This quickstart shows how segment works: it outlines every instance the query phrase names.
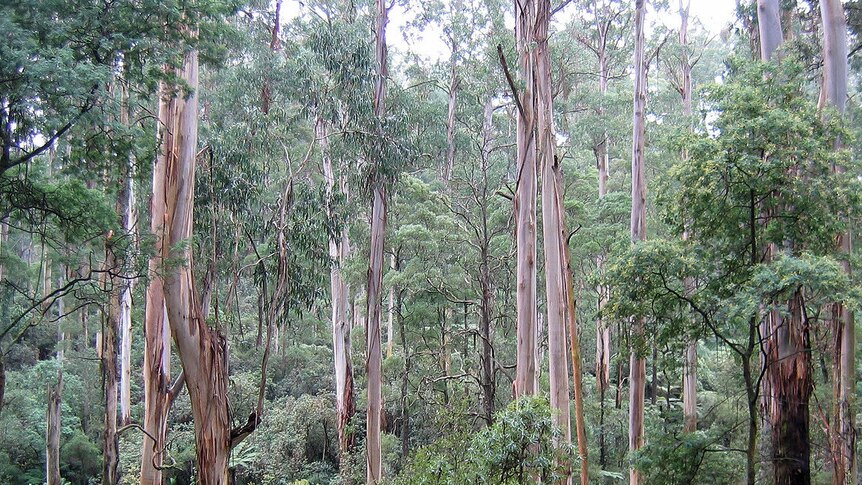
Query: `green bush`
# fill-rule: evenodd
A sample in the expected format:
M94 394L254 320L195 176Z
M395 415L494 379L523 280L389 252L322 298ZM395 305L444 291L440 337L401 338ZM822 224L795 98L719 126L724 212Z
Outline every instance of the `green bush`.
M525 397L511 403L507 408L497 413L493 424L477 433L457 435L446 437L417 451L408 465L395 481L397 484L426 485L472 484L509 485L535 483L540 477L543 482L550 482L559 477L562 471L557 464L574 461L571 447L555 447L553 442L560 437L560 431L554 426L549 404L544 397Z

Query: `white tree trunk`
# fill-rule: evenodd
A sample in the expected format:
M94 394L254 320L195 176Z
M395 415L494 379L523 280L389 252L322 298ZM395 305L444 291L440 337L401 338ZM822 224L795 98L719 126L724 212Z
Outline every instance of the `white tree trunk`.
M834 466L833 485L852 485L857 483L856 437L854 404L855 388L855 332L854 315L844 304L836 303L833 307L834 370L833 375L833 394L834 402L832 436L832 450ZM824 75L823 93L830 106L841 116L845 114L848 88L847 27L841 0L820 0L820 6L823 25ZM852 253L852 237L849 231L838 237L839 252L846 257ZM842 261L843 270L849 275L851 271L849 259ZM842 165L834 165L834 172L844 173L845 169ZM843 148L840 139L835 149Z
M644 169L645 115L646 96L644 23L645 19L645 0L636 0L635 23L635 52L634 56L635 86L633 109L632 189L631 227L631 240L635 243L646 240L646 210L645 206L646 190ZM633 347L630 354L630 363L629 438L629 453L637 452L643 445L644 437L645 360ZM643 338L643 320L633 321L633 338ZM636 469L630 468L630 485L637 485L641 483L641 475Z
M515 23L519 62L520 79L523 84L523 92L513 94L518 96L523 111L517 114L517 186L514 201L517 255L517 280L516 299L517 321L517 353L515 389L516 397L535 394L537 390L536 382L538 378L537 349L536 260L537 256L536 239L536 142L535 95L533 91L535 73L531 57L531 46L536 7L533 0L516 0Z
M380 328L382 308L382 284L384 251L384 239L387 214L385 181L377 175L372 182L373 201L372 201L370 253L367 288L366 321L368 397L366 435L366 484L377 485L383 477L381 446L382 392L382 357ZM375 87L374 100L374 114L381 119L385 114L386 78L388 74L388 59L386 39L386 25L388 21L388 12L385 0L376 0L375 54L378 65L378 75Z
M331 320L332 324L333 350L336 386L337 429L340 453L343 460L352 447L354 434L349 430L349 422L355 412L353 384L353 372L351 358L351 326L347 316L347 304L349 296L349 289L341 272L349 252L348 232L346 226L340 230L340 237L329 237L329 254L334 263L330 270L330 275L332 306ZM323 168L328 200L329 218L335 217L332 206L336 188L336 179L328 151L327 128L323 120L318 120L317 126L318 134L317 138L321 141ZM341 194L345 194L346 184L342 176Z

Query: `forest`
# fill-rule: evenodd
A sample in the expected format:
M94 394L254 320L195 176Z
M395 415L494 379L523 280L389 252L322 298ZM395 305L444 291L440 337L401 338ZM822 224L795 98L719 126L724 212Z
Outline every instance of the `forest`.
M0 484L398 485L628 484L858 484L858 315L862 313L861 254L853 240L862 218L862 0L24 0L0 1Z

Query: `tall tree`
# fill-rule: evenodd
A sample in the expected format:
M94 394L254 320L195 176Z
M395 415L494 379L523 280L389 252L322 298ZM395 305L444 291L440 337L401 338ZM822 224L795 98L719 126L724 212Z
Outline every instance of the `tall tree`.
M333 233L329 234L329 255L332 261L330 272L332 311L331 319L333 344L333 353L336 383L336 418L339 448L343 460L348 452L352 448L354 437L349 425L355 411L351 349L351 323L347 317L347 305L349 297L348 285L341 272L349 253L349 243L347 227L340 227ZM336 189L336 177L328 147L328 131L325 122L319 118L317 122L317 138L321 140L324 178L326 183L328 217L332 220L337 220L336 208L339 200L346 197L346 179L342 174L339 185Z
M384 258L384 240L387 212L386 180L381 172L382 167L378 167L371 181L372 204L370 252L367 285L366 323L367 355L366 367L368 387L366 445L367 465L366 482L371 485L377 485L382 479L381 432L382 406L382 354L380 328L382 308L382 282ZM385 111L386 91L386 83L388 75L388 53L386 39L386 27L388 20L388 9L385 0L376 0L375 52L378 68L373 101L374 114L381 126Z
M190 399L194 423L198 483L219 485L227 483L230 450L252 432L260 420L258 412L252 412L246 425L235 430L231 429L227 388L227 346L224 336L208 325L202 312L192 273L192 252L187 243L192 235L194 202L195 165L197 150L198 107L196 90L198 86L198 51L193 49L184 55L183 64L177 75L192 91L188 93L174 93L169 102L169 111L166 118L168 134L161 146L166 160L164 185L165 197L165 231L161 255L164 261L183 260L182 264L165 270L164 297L170 329L177 347Z
M762 390L765 418L764 433L769 433L771 442L770 459L772 479L775 484L793 483L810 484L810 446L808 404L813 387L810 369L811 361L808 317L805 311L805 297L799 287L786 303L786 313L779 310L777 302L767 314L762 334L765 338L763 356L765 369ZM758 0L758 18L761 43L761 57L764 62L772 61L783 41L778 0ZM768 261L778 257L778 243L769 242L766 251ZM779 206L766 209L766 221L779 216L779 212L791 209ZM789 240L785 242L786 250L794 251L795 241ZM765 152L763 158L771 156Z
M853 312L841 302L833 305L832 326L834 347L833 382L833 394L834 404L832 433L833 485L855 484L857 479L855 413L853 409L855 390L855 322ZM835 109L840 117L845 115L848 89L847 25L841 0L820 0L821 17L823 25L824 93L829 105ZM844 258L841 266L849 276L851 272L850 261L852 235L849 231L838 236L838 249ZM845 172L845 167L835 163L833 170L840 174ZM841 149L841 140L837 140L836 148Z
M165 214L166 208L166 193L165 188L167 156L169 152L163 149L158 152L153 168L150 204L150 230L155 239L155 251L148 263L149 280L146 292L146 309L144 331L145 338L143 363L144 391L144 413L143 424L144 434L141 458L141 484L146 485L156 485L162 483L162 467L165 451L167 432L167 418L172 398L170 368L170 343L171 335L165 307L163 274L164 266L165 237L167 233ZM173 102L170 86L163 81L159 86L158 123L158 139L165 144L172 142L173 134L172 130Z
M564 282L565 260L564 254L565 234L560 230L565 226L564 215L561 211L562 190L560 168L555 152L556 143L553 125L553 94L551 84L551 61L548 40L551 6L550 0L536 0L535 26L531 29L533 50L535 91L537 102L536 114L537 126L537 161L542 168L542 227L543 231L547 309L550 397L551 407L555 410L554 419L562 434L561 440L565 447L571 443L570 409L566 330L567 293ZM571 484L570 470L561 482Z
M646 211L645 158L644 152L645 144L646 73L644 24L645 20L645 0L636 0L635 7L634 97L633 106L632 171L632 203L630 229L632 242L636 244L646 240ZM630 356L630 368L629 383L630 387L629 410L629 451L635 453L644 445L644 419L645 373L646 362L636 344L632 345ZM633 327L632 332L635 340L640 340L644 335L643 318L632 321ZM637 485L642 482L640 472L633 467L630 470L630 485Z
M684 428L686 432L697 431L697 353L698 341L696 336L688 335L683 357L683 406ZM683 115L688 126L691 131L692 103L692 71L693 67L689 49L688 33L690 8L690 0L679 0L680 25L679 38L680 46L682 50L680 62L680 81L677 89L682 99L683 105ZM686 281L686 290L689 294L693 291L694 281L690 279ZM688 158L688 153L683 150L682 159ZM688 239L688 232L684 230L683 239Z
M515 389L515 396L533 395L537 392L538 366L536 355L537 344L536 261L537 256L536 231L536 188L537 184L536 151L536 121L535 117L536 101L534 90L535 74L531 51L533 38L532 33L535 25L536 7L534 0L515 0L515 29L520 80L524 84L521 92L512 92L518 100L517 127L517 175L514 202L516 245L517 282L516 291L517 326L517 355Z

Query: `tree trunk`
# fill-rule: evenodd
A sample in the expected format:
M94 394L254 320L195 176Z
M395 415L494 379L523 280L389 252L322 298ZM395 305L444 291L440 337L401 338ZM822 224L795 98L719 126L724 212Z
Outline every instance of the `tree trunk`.
M57 370L57 379L56 384L48 386L48 402L46 436L46 481L47 485L61 485L60 466L60 456L61 408L63 381L63 377L62 366Z
M340 456L344 458L353 446L355 436L349 425L355 411L353 384L353 371L351 357L351 326L347 316L348 286L341 272L349 251L348 230L343 226L340 230L340 237L330 236L329 243L330 258L335 262L330 270L332 306L332 322L333 352L336 383L336 409L337 415L336 424L338 436ZM318 119L318 137L321 141L324 174L328 199L328 215L331 219L335 217L333 205L335 189L335 176L328 150L326 123ZM343 176L341 192L345 192L345 181Z
M411 361L407 339L405 323L401 310L403 298L403 291L399 290L396 294L395 308L403 354L404 362L404 371L402 375L400 392L401 432L401 458L402 464L406 462L409 452L410 424L410 417L408 403L409 381L409 375L411 368ZM396 261L396 270L399 265Z
M120 303L117 278L110 276L105 283L110 293L109 309L102 334L102 350L101 367L103 382L103 394L105 409L103 439L103 465L102 484L111 485L118 483L119 444L117 432L118 394L118 343ZM110 239L106 241L107 251L106 268L115 268L119 265L112 247L113 243Z
M444 170L443 182L448 185L449 181L451 180L454 169L455 155L456 149L455 145L456 123L457 94L460 84L460 79L457 74L455 64L456 60L457 46L453 45L452 49L451 72L450 83L448 95L447 135L447 141L446 164Z
M121 333L120 354L120 408L121 422L124 426L131 422L131 342L132 334L131 319L132 293L135 280L130 273L130 261L125 261L122 267L122 277L119 282L119 298L118 327ZM117 203L117 209L124 235L134 241L135 223L136 215L134 193L134 159L130 154L125 168L122 172L122 184ZM129 126L128 89L125 82L121 82L122 93L120 117L120 122L125 126Z
M535 27L533 33L535 69L534 78L537 103L538 153L538 162L542 169L542 223L544 247L549 365L550 398L555 424L561 431L562 446L567 447L571 442L570 413L566 331L566 314L567 300L564 285L564 265L563 248L565 235L559 231L564 225L561 201L562 197L561 188L557 183L560 170L555 154L555 140L553 126L553 96L551 84L550 56L548 42L548 30L551 6L550 0L537 0L536 7ZM559 483L571 483L570 469Z
M483 186L480 208L482 216L482 236L480 244L480 255L479 278L481 295L479 331L482 342L481 368L482 368L481 384L483 396L483 413L487 425L492 425L495 408L495 397L496 391L494 355L492 343L492 324L494 288L491 274L490 243L490 235L488 229L488 207L487 192L488 180L487 176L490 159L493 125L493 97L488 96L484 104L483 113L482 146L481 155Z
M635 52L634 56L635 76L635 87L633 107L632 195L631 224L631 240L635 243L646 240L646 217L645 199L646 195L644 157L646 88L644 51L645 47L644 33L645 5L644 0L636 0L635 23ZM629 449L631 453L637 452L644 444L645 360L633 346L630 355L630 364L629 439ZM644 337L643 320L633 321L633 338L639 339ZM630 467L630 485L638 485L641 481L641 474L635 469Z
M697 430L697 350L698 342L696 336L688 335L683 360L683 403L684 431L689 433ZM690 6L690 1L680 0L679 5L679 11L681 24L679 35L680 44L682 48L681 65L681 82L679 89L683 104L683 114L688 124L688 129L691 130L692 105L692 67L689 54L688 29ZM688 276L684 282L686 294L690 296L694 290L694 280ZM683 160L688 160L688 153L684 150L681 156ZM683 240L688 240L688 231L683 232Z
M760 42L761 60L768 62L772 60L776 50L780 47L783 42L783 36L780 19L780 0L757 0L758 23Z
M808 327L809 323L806 318L802 290L798 289L789 303L789 315L785 318L778 317L770 319L772 337L767 342L767 360L768 364L765 380L769 380L772 393L766 411L772 433L772 462L775 485L796 484L805 485L810 484L810 449L808 403L813 387L810 371L810 347Z
M610 355L611 351L610 342L611 338L610 327L602 317L601 313L609 296L609 288L600 284L597 288L598 296L598 309L599 315L596 322L596 384L600 397L600 406L604 411L604 397L610 383ZM607 55L607 31L598 24L599 41L596 49L598 58L599 70L599 89L602 103L599 109L599 115L604 117L606 111L604 103L608 88L609 76L609 69ZM598 195L600 201L607 195L607 184L609 173L609 136L608 131L604 130L600 141L595 148L595 152L598 175ZM597 273L602 275L606 256L602 250L596 257ZM600 428L601 440L603 442L603 432Z
M564 292L567 305L566 312L570 339L575 407L575 419L578 443L578 451L581 462L581 485L589 485L588 443L586 433L582 376L582 360L580 350L580 341L576 318L576 305L573 282L573 275L568 240L568 233L564 219L565 209L564 198L562 192L564 186L561 167L557 166L555 180L558 188L556 204L557 208L559 229L561 250L563 256Z
M380 331L381 297L384 234L386 219L386 201L385 189L381 183L374 188L372 208L370 258L368 275L366 317L368 398L366 447L367 461L367 484L376 485L382 478L381 439L382 397L382 363Z
M366 485L377 485L383 478L381 447L382 391L382 359L380 330L384 244L385 228L387 216L386 187L385 182L380 175L375 175L371 189L373 193L370 236L370 250L367 289L366 318L367 368L368 394L366 436ZM376 0L375 51L378 69L374 95L374 113L380 120L385 114L386 80L388 74L388 57L385 31L388 20L388 10L384 0Z
M150 231L155 237L155 251L148 263L149 280L146 293L145 336L143 366L144 388L144 414L143 423L144 433L141 460L141 475L140 480L142 485L160 485L162 481L161 468L163 464L167 430L167 419L169 408L170 366L170 341L171 337L164 300L163 256L166 232L165 205L166 156L169 152L163 149L158 152L153 170L150 206ZM172 133L175 100L171 98L171 88L163 83L159 88L158 137L163 145L173 141Z
M394 351L394 328L395 306L395 297L396 289L394 284L390 288L388 298L387 326L386 349L386 358L392 358ZM395 257L393 253L390 259L390 269L395 270Z
M170 327L177 347L189 393L194 421L198 484L221 485L227 483L229 450L242 438L231 436L227 390L227 351L225 339L216 331L208 327L202 313L196 293L192 273L192 254L190 248L179 249L192 235L193 219L195 160L197 145L198 115L197 111L198 59L197 51L190 51L185 57L180 77L193 91L185 96L175 96L171 101L170 125L162 148L166 155L165 179L166 230L162 254L165 260L180 258L185 264L165 271L164 295ZM252 415L249 420L253 422L260 417Z
M853 313L841 302L832 305L832 322L834 346L832 450L834 464L833 485L855 484L857 479L855 413L854 408L855 384L855 322ZM847 28L841 0L820 0L824 45L824 81L823 92L828 102L842 117L845 113L848 87ZM838 236L838 249L845 259L851 254L851 235L849 231ZM843 270L850 276L851 270L849 258L842 261ZM845 167L836 164L833 168L836 173L844 173ZM843 148L839 139L835 149Z
M537 394L536 384L538 373L536 356L537 348L536 259L537 255L536 240L536 143L535 94L533 90L535 73L531 57L532 32L534 27L535 5L533 0L520 0L515 11L515 23L520 77L524 87L522 93L512 93L519 98L520 110L517 120L517 185L514 202L517 255L517 282L516 299L517 321L517 350L515 392L516 397Z

